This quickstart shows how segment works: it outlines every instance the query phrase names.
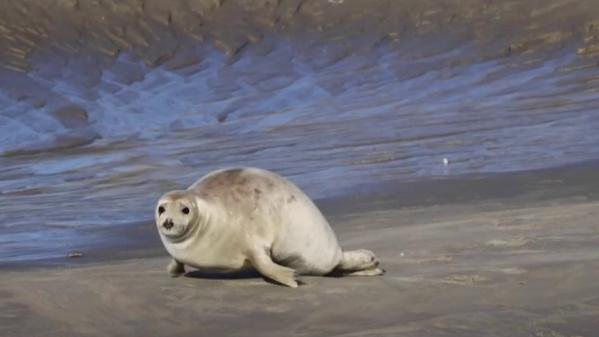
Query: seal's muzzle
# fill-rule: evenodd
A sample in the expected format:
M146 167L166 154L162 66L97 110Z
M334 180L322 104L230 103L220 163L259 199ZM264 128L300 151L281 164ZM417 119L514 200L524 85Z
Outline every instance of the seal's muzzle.
M169 229L173 227L174 225L174 223L171 218L167 219L163 222L162 226L167 229Z

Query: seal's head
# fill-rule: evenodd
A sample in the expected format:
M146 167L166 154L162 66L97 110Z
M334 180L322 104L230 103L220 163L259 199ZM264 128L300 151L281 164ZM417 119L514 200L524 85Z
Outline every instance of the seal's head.
M186 191L173 191L165 194L158 201L155 212L155 219L157 227L160 233L170 240L175 241L183 240L190 233L200 225L200 214L196 198L193 194Z

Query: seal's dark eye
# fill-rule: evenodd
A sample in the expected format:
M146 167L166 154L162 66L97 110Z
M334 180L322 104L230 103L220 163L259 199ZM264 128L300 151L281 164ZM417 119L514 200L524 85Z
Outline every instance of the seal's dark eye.
M158 213L160 214L164 213L165 210L163 206L160 206L158 209Z
M187 214L189 214L189 208L187 207L185 207L181 209L182 213Z

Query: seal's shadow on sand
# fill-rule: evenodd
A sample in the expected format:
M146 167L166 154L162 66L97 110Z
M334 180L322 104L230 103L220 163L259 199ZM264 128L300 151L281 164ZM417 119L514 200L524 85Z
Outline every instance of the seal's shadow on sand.
M192 270L184 274L184 277L193 278L203 279L222 280L247 279L258 278L263 278L263 276L258 272L254 270L250 270L237 272L224 272L204 270Z
M255 270L249 270L237 272L221 272L217 271L197 270L191 270L193 271L186 272L183 276L187 278L205 279L212 280L229 280L250 279L254 279L258 278L262 279L266 282L272 284L281 286L281 284L273 280L268 279ZM299 279L297 281L300 286L306 284L303 280Z

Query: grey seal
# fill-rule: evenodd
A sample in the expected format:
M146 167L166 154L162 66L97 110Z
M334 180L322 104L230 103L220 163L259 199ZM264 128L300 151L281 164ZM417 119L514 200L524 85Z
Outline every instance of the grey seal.
M249 167L218 170L205 175L187 189L168 192L159 199L155 212L155 221L162 241L172 260L166 269L173 277L185 273L185 265L202 270L240 271L253 268L267 278L290 287L298 287L299 275L326 275L332 273L340 275L373 276L382 275L385 271L378 267L379 263L373 252L366 250L343 251L339 245L336 237L328 222L309 197L290 181L270 171Z

